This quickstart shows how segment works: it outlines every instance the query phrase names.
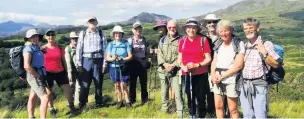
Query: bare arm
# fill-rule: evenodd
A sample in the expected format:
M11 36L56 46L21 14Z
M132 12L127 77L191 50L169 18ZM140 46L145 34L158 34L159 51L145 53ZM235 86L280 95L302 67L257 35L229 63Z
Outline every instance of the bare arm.
M214 54L214 58L211 64L211 78L214 79L215 78L215 74L216 64L217 56L215 52Z
M31 65L31 62L32 58L31 60L32 54L28 52L27 52L23 54L24 60L24 68L26 71L34 76L36 77L34 78L39 78L39 75L34 69Z
M121 58L125 61L130 61L132 59L132 55L131 51L128 51L128 56L124 58Z

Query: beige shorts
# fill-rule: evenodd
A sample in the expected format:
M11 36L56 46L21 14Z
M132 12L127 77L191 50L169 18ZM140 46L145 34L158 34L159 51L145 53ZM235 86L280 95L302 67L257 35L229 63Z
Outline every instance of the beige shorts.
M223 84L214 84L213 90L214 92L214 94L219 95L226 95L228 97L238 97L239 95L237 90L236 89L236 84L225 84L221 83Z

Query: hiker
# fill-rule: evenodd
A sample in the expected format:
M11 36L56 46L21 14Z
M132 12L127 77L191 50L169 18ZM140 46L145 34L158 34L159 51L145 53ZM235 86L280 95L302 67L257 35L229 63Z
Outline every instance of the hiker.
M153 28L154 31L158 31L159 35L159 39L161 39L165 36L166 36L168 32L167 27L167 22L163 20L159 20Z
M193 18L189 18L183 28L184 32L185 30L186 35L184 38L180 39L178 47L178 60L180 64L182 71L182 79L186 79L185 82L185 90L187 95L190 118L195 118L196 112L198 112L198 118L204 118L206 113L205 100L206 93L210 91L209 87L208 76L208 66L211 62L211 58L210 54L211 50L207 39L197 34L201 31L197 20ZM195 109L198 108L198 111Z
M219 40L218 35L216 30L217 23L222 19L218 18L215 14L208 14L203 20L203 24L206 29L207 29L206 35L208 38L206 39L208 39L211 50L211 56L213 62L214 51L213 48L217 43ZM209 79L210 92L207 92L206 98L207 100L207 113L206 117L209 118L213 118L217 115L215 115L215 110L214 97L213 86L211 78L211 66L209 66L209 76L208 81ZM225 109L228 109L226 101L225 100L224 105Z
M110 78L114 84L115 87L115 91L117 99L117 109L119 109L124 106L123 102L123 98L124 96L126 102L125 106L128 108L132 107L129 97L129 93L127 85L129 79L128 72L126 68L125 62L126 62L132 59L131 47L127 40L123 40L124 32L121 26L114 26L112 33L111 33L114 40L108 44L107 49L106 59L109 63L109 70Z
M167 113L169 112L168 108L169 96L169 89L172 83L172 88L175 93L175 98L176 106L177 110L176 110L178 117L182 117L183 105L183 101L181 93L181 85L179 85L179 77L178 73L179 69L179 65L177 60L178 58L178 46L179 40L181 37L177 31L177 21L175 20L170 20L167 27L168 31L168 35L166 35L163 41L161 40L160 39L158 48L159 50L157 56L159 69L158 67L158 73L161 80L161 84L162 102L162 111Z
M30 94L29 96L27 108L28 110L28 114L29 118L35 118L34 114L35 110L35 104L37 100L37 96L39 97L40 101L40 118L46 118L47 111L49 99L50 99L50 89L46 86L47 83L44 77L46 73L44 66L44 60L42 52L41 53L40 48L38 45L40 41L38 40L42 39L43 35L39 34L35 29L29 29L26 33L26 35L24 39L25 41L25 46L23 50L24 64L24 69L25 69L27 73L26 75L26 79L31 88Z
M65 66L64 48L56 43L55 38L56 35L54 30L47 30L45 34L45 39L47 40L47 44L43 46L42 47L44 54L44 65L46 69L46 74L45 78L47 81L48 85L51 89L54 85L54 81L56 81L56 84L60 87L61 85L64 90L65 95L68 101L68 106L70 110L70 114L75 112L74 102L73 104L73 98L71 94L71 90L67 76L67 73L65 69L66 64ZM53 98L51 98L50 101L49 109L52 116L56 116L57 111L58 110L54 109Z
M103 97L102 94L103 74L105 70L106 66L105 57L107 41L106 37L102 30L98 30L97 27L98 22L96 17L93 17L88 19L87 23L88 27L89 28L85 30L80 32L76 50L76 54L77 68L80 74L79 78L80 90L79 106L81 109L88 103L88 99L90 87L92 80L94 81L95 89L95 107L98 108L102 107L103 104L106 98Z
M147 40L142 34L143 28L141 23L137 21L133 25L132 31L134 35L127 39L130 44L131 44L132 50L132 59L129 63L130 67L130 83L129 87L130 93L130 99L132 104L136 102L136 89L137 79L139 76L139 79L141 87L141 99L142 105L146 103L148 101L147 82L147 69L151 68L150 67L150 65L148 61L148 44Z
M221 20L217 25L217 29L221 42L214 47L215 51L211 67L211 75L214 86L213 91L214 89L215 99L216 114L217 118L225 118L223 102L224 104L224 98L227 98L230 115L231 118L239 118L238 107L237 109L238 103L238 93L236 87L237 77L238 73L242 68L244 60L244 55L245 51L244 44L241 39L233 35L233 27L231 22L227 20Z
M244 33L248 41L245 45L245 51L244 66L242 72L242 79L244 79L240 81L240 100L244 118L267 118L268 108L269 110L268 103L269 103L268 98L268 84L264 76L268 71L264 65L263 66L262 60L264 59L268 67L277 67L278 63L279 55L275 53L273 42L267 41L261 37L259 32L260 28L260 21L253 18L246 18L243 23L243 27Z
M77 45L78 37L76 33L76 32L71 31L69 36L70 42L70 44L69 45L65 47L65 57L67 70L69 82L72 91L71 92L71 93L74 99L73 98L74 104L79 102L79 98L80 88L79 84L78 79L79 74L76 67L76 49Z
M168 32L167 25L167 21L161 20L159 20L153 28L154 31L158 31L159 35L159 38L161 42L165 42L164 41L166 37ZM172 86L170 83L169 90L169 96L170 102L169 100L170 105L175 105L174 99L175 101L175 97L172 87ZM157 54L157 51L154 53ZM154 50L156 49L151 49Z

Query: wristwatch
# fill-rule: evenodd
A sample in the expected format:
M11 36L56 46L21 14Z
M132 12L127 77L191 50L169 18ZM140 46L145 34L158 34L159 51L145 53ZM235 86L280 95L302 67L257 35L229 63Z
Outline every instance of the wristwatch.
M262 58L266 59L268 55L268 51L265 56Z
M198 62L199 67L198 65L199 68L203 66L199 63Z

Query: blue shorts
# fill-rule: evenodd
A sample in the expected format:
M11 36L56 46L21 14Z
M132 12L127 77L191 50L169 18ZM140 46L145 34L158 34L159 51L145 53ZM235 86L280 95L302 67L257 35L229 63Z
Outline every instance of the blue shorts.
M129 78L128 74L125 67L121 66L122 67L109 67L109 69L110 79L114 82L112 83L119 82L124 82L124 83L128 82Z

